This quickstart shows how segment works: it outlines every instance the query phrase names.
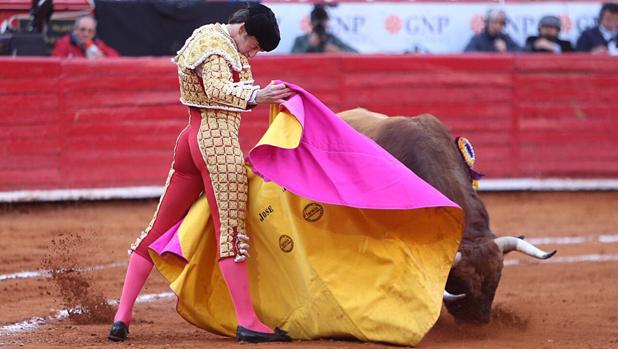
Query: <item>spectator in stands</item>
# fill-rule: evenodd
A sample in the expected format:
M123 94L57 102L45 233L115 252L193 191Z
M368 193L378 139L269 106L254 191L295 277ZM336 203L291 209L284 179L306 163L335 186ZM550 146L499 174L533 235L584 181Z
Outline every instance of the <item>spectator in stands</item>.
M355 49L348 45L328 31L329 17L324 5L315 5L310 15L311 27L310 33L296 37L291 53L313 53L336 52L357 52Z
M604 3L601 8L598 21L599 22L598 26L586 30L581 34L576 43L576 50L596 54L606 54L611 51L615 52L618 41L618 3Z
M502 10L494 10L496 9L488 11L485 20L485 28L482 32L473 36L463 51L468 52L498 52L500 53L521 51L521 47L507 34L503 32L506 24L507 18L505 12Z
M538 25L538 36L531 36L526 39L525 51L530 52L550 52L557 53L572 52L573 48L571 42L559 39L559 35L561 30L561 22L559 18L555 16L549 15L541 18Z
M84 16L79 18L75 21L74 30L57 41L55 46L52 52L52 56L71 58L78 57L93 59L97 59L105 57L115 57L119 56L118 52L114 49L108 46L100 39L96 38L96 31L97 21L92 17L88 16Z

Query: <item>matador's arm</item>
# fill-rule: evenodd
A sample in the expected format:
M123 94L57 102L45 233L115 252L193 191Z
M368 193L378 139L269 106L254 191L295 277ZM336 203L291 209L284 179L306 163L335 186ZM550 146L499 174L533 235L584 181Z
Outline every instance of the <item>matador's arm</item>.
M232 71L228 63L222 56L216 55L212 55L198 68L198 72L201 76L203 81L204 90L210 101L232 107L242 109L246 109L253 106L247 104L255 98L255 95L260 88L260 85L253 85L254 80L242 80L239 82L233 82L233 76Z

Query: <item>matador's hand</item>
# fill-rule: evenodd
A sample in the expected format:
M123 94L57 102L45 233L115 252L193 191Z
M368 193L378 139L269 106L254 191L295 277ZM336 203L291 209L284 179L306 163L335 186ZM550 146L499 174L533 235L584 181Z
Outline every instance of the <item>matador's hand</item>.
M294 92L283 84L274 84L272 81L270 84L263 88L257 91L255 101L257 104L261 104L282 103L286 101L284 100L294 94Z
M236 239L236 249L237 253L234 259L235 262L238 263L244 262L249 256L248 250L250 246L247 242L248 242L249 238L246 234L238 233Z

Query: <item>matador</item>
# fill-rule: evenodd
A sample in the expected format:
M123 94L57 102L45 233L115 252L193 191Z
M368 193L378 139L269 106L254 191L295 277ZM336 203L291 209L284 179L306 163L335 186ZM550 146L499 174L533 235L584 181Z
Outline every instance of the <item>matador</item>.
M218 246L219 266L229 291L238 320L237 335L239 341L258 342L291 340L286 332L277 328L273 330L259 320L252 305L249 288L247 267L244 262L248 256L248 234L245 224L248 188L247 172L238 138L241 113L260 103L281 103L293 93L282 84L270 84L263 88L254 84L248 60L260 51L270 51L276 48L280 40L279 29L273 12L263 4L253 4L234 13L227 24L209 24L196 29L173 59L178 68L180 87L180 101L189 108L189 122L177 138L172 165L165 184L165 188L151 222L131 247L128 267L118 309L108 339L123 342L128 336L128 327L132 317L133 305L152 269L153 264L148 252L149 245L180 221L195 201L203 194L210 205Z

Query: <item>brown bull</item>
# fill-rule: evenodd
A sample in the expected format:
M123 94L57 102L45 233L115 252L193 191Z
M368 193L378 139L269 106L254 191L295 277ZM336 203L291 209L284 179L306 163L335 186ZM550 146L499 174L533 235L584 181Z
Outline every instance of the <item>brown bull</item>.
M516 250L540 259L550 258L556 251L545 253L522 239L514 237L496 237L490 228L487 210L473 186L470 172L462 157L448 129L434 116L426 114L415 117L390 117L358 108L340 113L341 117L354 128L372 139L419 176L462 207L465 213L464 235L455 261L448 277L444 301L448 310L458 321L478 323L489 323L491 316L491 307L501 276L503 265L503 256L510 251Z

